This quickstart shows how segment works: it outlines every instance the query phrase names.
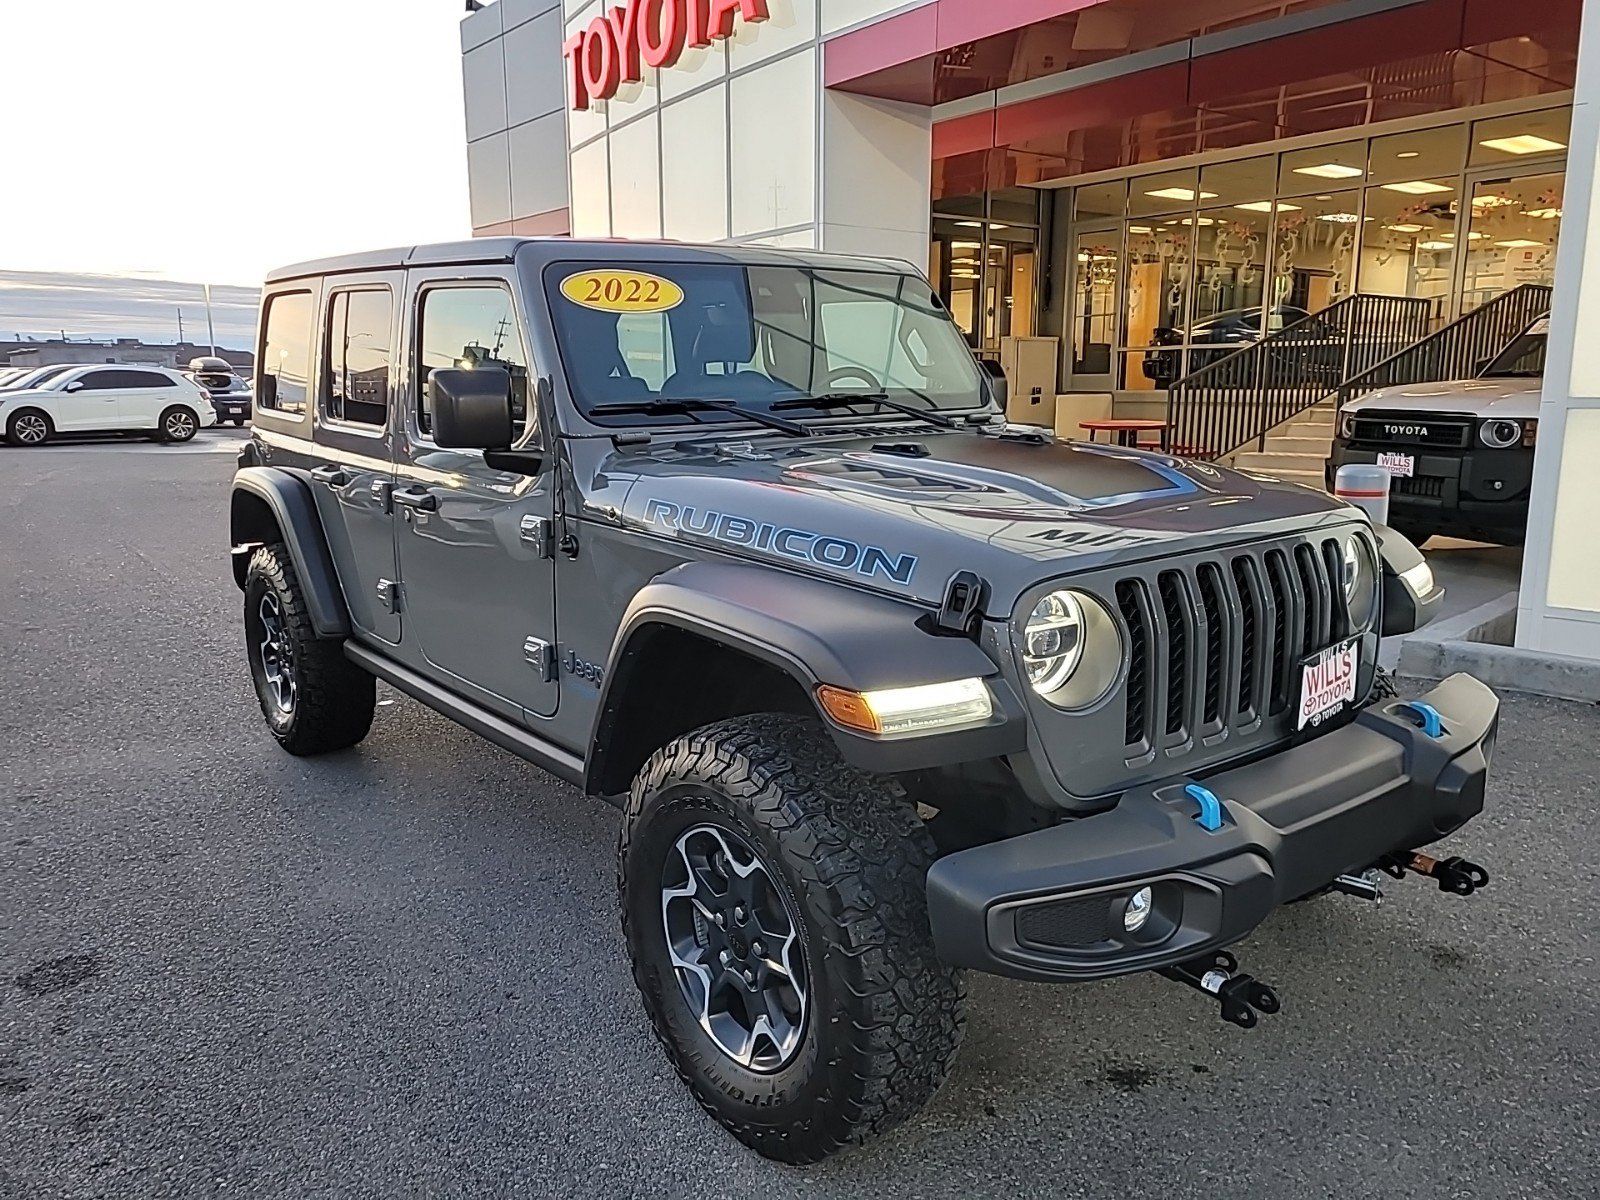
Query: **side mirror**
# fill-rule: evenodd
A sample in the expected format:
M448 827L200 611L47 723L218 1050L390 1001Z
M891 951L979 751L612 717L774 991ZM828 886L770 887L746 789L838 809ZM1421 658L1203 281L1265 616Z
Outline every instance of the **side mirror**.
M993 359L979 359L980 366L988 381L990 393L998 407L1003 411L1008 403L1009 385L1000 362Z
M1432 570L1422 552L1404 536L1388 526L1374 523L1373 528L1379 542L1383 608L1381 634L1386 637L1413 632L1429 623L1437 614L1445 592L1435 581Z
M82 390L85 386L82 381L74 381L67 384L63 390L67 393L73 393Z
M508 448L514 438L510 373L501 367L483 367L475 369L436 368L429 374L428 391L432 417L432 438L441 447L490 451Z

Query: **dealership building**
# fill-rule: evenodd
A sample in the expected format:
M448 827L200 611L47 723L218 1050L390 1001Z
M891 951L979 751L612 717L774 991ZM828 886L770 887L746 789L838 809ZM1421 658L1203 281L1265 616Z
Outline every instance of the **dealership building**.
M1600 495L1584 466L1600 460L1600 354L1575 331L1600 328L1600 249L1591 263L1600 27L1581 0L631 0L496 0L462 22L472 221L477 234L543 234L747 243L901 257L926 272L975 349L1006 364L1015 402L1037 405L1036 420L1075 434L1079 414L1165 417L1176 449L1320 481L1322 456L1283 442L1282 404L1240 384L1238 362L1261 361L1285 329L1319 318L1319 337L1343 348L1310 392L1298 384L1293 413L1327 411L1426 340L1434 379L1466 374L1548 312L1550 334L1515 643L1525 651L1600 660L1600 563L1588 532L1600 527ZM1396 488L1447 486L1419 476Z

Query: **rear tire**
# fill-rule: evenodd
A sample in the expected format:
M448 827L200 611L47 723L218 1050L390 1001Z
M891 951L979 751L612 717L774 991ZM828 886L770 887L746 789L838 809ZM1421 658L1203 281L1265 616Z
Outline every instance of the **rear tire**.
M199 428L199 418L193 410L183 405L172 405L161 414L158 424L158 436L161 441L170 444L179 444L187 442L194 438Z
M37 408L24 408L12 413L6 422L6 440L11 446L30 447L43 445L53 437L55 432L52 422L47 414Z
M844 764L826 733L805 717L771 714L733 719L698 729L656 752L635 779L627 804L618 855L623 925L638 985L657 1039L701 1106L743 1143L770 1158L793 1163L813 1162L884 1131L914 1113L935 1093L958 1047L964 1023L962 974L937 960L923 891L935 845L912 806L879 781ZM757 901L735 911L742 884ZM743 1038L749 1052L743 1061L727 1048ZM722 891L716 891L718 846L723 850Z
M280 542L256 549L247 568L244 611L247 656L260 707L271 731L283 749L297 756L314 755L347 748L361 741L370 729L376 705L374 677L345 658L341 640L316 638L290 556Z

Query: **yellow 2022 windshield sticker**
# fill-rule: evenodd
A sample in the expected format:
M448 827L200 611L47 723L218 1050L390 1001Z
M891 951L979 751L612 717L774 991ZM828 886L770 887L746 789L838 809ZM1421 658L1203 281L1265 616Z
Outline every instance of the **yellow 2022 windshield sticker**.
M597 269L577 272L561 281L560 290L567 300L588 308L615 313L649 313L666 311L680 304L684 298L683 290L671 280L647 273L622 269Z

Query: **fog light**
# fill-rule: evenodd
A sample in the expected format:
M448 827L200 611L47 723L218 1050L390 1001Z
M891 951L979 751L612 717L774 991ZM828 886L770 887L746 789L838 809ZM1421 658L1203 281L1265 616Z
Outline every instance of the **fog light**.
M1126 932L1135 933L1142 928L1150 915L1152 903L1152 892L1149 886L1139 889L1131 895L1124 910L1123 922Z

